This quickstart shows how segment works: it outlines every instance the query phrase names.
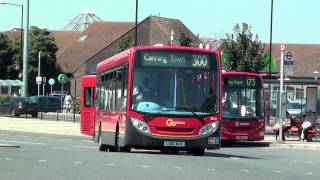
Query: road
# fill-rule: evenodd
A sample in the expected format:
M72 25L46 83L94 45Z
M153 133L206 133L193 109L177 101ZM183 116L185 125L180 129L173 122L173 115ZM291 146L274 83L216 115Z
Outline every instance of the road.
M201 157L188 155L181 153L177 155L161 154L156 151L151 151L135 150L131 153L121 153L99 152L96 144L92 143L88 137L56 135L50 134L37 134L29 132L20 132L0 130L0 144L17 145L21 147L0 147L0 166L1 180L13 180L50 179L54 180L65 179L148 179L181 179L185 180L192 179L244 179L248 180L265 179L320 179L320 158L319 151L309 150L287 149L268 147L237 146L233 147L225 147L219 150L207 151L205 156Z

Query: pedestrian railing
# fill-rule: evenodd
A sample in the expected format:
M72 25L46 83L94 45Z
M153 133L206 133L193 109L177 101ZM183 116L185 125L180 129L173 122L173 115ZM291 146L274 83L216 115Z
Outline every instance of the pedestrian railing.
M38 114L38 118L45 120L50 120L61 121L76 122L80 122L80 114L78 114L70 112L49 112L47 113L43 112L39 112Z

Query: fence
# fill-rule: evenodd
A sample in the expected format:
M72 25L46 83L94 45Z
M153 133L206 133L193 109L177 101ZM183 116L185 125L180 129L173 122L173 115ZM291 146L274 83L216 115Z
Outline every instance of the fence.
M39 112L38 114L38 118L42 120L42 119L47 120L63 121L74 122L80 122L80 114L73 113L61 112L62 113L56 112L49 112L47 113L43 112Z

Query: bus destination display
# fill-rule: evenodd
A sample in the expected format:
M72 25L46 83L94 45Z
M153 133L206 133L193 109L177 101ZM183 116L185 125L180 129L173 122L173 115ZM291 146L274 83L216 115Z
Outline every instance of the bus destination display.
M141 52L142 62L141 66L147 66L168 67L185 68L202 69L210 69L210 55L208 54L193 54L189 53L173 52L152 52L148 51L146 52Z
M229 86L238 87L242 86L243 88L243 86L248 87L256 87L257 83L257 79L253 77L226 77L228 78L224 78L224 86Z

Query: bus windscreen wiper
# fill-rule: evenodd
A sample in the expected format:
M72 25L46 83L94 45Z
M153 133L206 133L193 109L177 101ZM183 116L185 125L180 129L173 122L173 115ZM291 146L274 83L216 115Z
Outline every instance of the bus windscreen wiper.
M186 110L190 112L198 119L202 121L204 121L203 117L200 116L200 115L195 112L196 108L192 107L187 107L178 106L174 107L162 107L161 110L180 110L178 109L182 110Z
M143 115L144 120L146 118L148 118L153 117L160 114L158 113L162 111L156 111L158 112L147 113Z

